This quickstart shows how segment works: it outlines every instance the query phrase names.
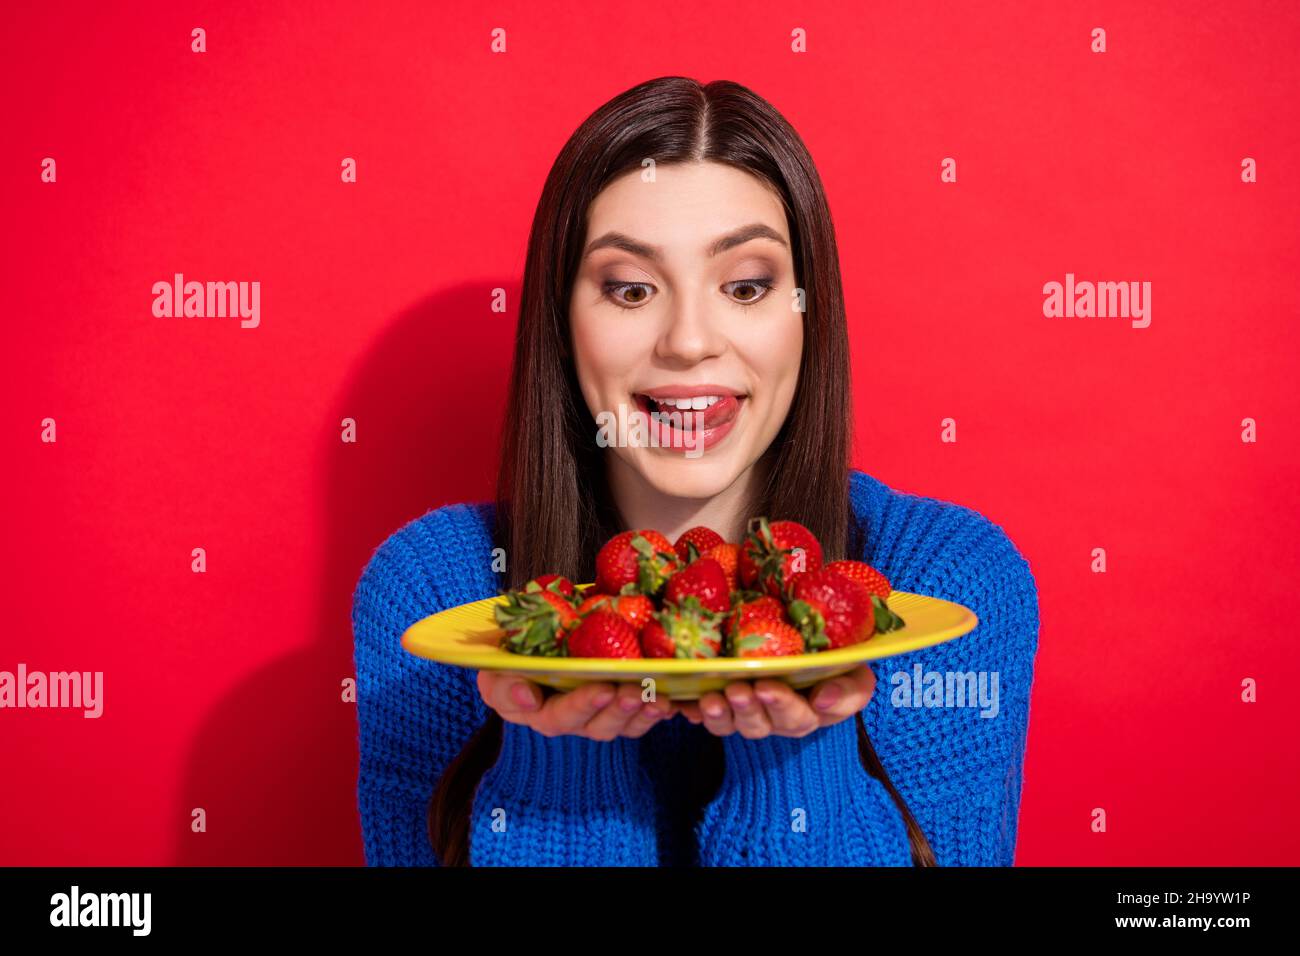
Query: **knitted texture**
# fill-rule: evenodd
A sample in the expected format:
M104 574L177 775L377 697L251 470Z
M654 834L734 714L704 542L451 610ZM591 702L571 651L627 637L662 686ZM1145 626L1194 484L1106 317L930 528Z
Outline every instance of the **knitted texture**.
M910 865L910 851L902 816L884 788L859 762L855 722L850 719L800 738L722 738L722 784L703 807L694 806L690 795L708 731L677 715L636 740L593 741L573 736L548 737L505 721L500 756L480 782L471 810L470 859L474 866L503 865L749 865ZM851 501L867 543L861 558L882 571L896 589L947 598L970 607L981 621L972 633L941 645L871 663L878 685L862 716L876 752L943 865L1009 865L1013 862L1033 667L1039 628L1037 589L1028 564L999 526L961 505L893 490L864 472L851 472ZM360 751L358 802L368 865L439 865L426 836L426 810L437 779L487 715L471 671L417 658L400 648L401 633L414 622L439 610L501 593L505 579L491 570L493 506L456 504L431 511L394 532L375 552L362 574L353 601Z

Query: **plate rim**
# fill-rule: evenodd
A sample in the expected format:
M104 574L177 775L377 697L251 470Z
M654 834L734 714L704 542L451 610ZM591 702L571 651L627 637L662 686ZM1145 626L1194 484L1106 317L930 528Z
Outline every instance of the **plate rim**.
M938 631L888 644L868 640L843 648L807 654L765 658L720 657L695 659L649 658L550 657L512 654L499 648L487 647L465 652L465 656L490 655L494 660L482 663L448 660L420 652L420 634L437 615L479 604L501 603L507 595L500 594L444 609L424 617L410 625L402 634L401 647L417 658L469 669L524 673L553 673L579 677L584 674L637 676L651 673L672 676L706 676L719 673L762 672L782 673L883 659L942 644L967 635L978 627L980 620L973 610L962 604L933 596L895 589L886 600L887 605L897 596L921 598L946 604L963 612L959 621Z

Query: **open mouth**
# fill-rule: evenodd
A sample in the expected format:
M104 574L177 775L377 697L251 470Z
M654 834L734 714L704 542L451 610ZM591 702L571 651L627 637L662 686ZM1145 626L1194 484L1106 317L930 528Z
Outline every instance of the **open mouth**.
M672 395L662 391L657 396L634 394L636 405L640 411L651 417L652 427L658 427L662 445L670 447L698 446L706 449L717 444L731 430L748 396L724 393L693 395Z
M739 406L738 397L729 395L705 395L689 397L666 397L656 398L646 395L637 395L638 406L647 413L656 413L666 421L684 420L693 422L697 420L693 413L702 413L705 427L712 427L725 421L734 416Z

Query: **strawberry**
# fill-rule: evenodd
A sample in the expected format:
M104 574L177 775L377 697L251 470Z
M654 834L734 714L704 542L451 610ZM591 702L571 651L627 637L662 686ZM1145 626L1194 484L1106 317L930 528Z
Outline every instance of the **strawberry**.
M741 583L748 588L754 588L777 597L788 598L793 577L799 573L817 571L822 567L823 555L821 546L812 532L798 522L783 520L769 523L766 518L761 517L751 520L748 533L741 547L738 569Z
M528 592L512 591L508 593L506 602L493 607L495 620L504 631L503 646L514 653L536 656L565 656L564 638L568 630L578 622L578 614L569 601L561 594L548 590Z
M871 593L887 599L892 592L891 585L885 576L873 567L865 562L848 560L841 560L826 564L826 569L842 574L859 582Z
M804 635L809 651L840 648L867 640L874 633L875 617L872 596L862 584L841 574L825 569L797 576L792 589L792 599L788 606L789 616Z
M701 557L714 559L722 566L727 577L729 588L734 591L739 587L738 567L740 548L737 544L723 542L702 553Z
M686 595L680 604L666 603L663 610L655 614L643 629L640 636L643 652L646 657L699 659L716 657L721 654L723 640L719 625L719 616L703 607L694 595Z
M735 657L771 657L800 655L805 653L805 641L799 631L788 623L757 618L745 622L738 627L734 641Z
M596 585L598 591L610 594L642 593L651 596L658 594L663 588L668 578L677 570L679 563L672 546L660 532L649 530L623 532L609 539L596 556Z
M678 538L674 545L675 554L683 564L693 561L698 557L718 545L725 543L725 539L715 531L705 526L697 526L689 529Z
M563 576L554 574L543 574L532 579L525 584L522 590L528 593L545 590L552 591L570 599L575 598L575 588L572 582Z
M593 594L583 600L577 609L578 617L584 617L597 608L612 611L625 619L639 633L656 609L653 602L648 596L637 594L616 595L600 594Z
M611 611L595 610L582 619L580 624L568 635L568 657L638 658L642 656L636 631L623 617Z
M783 623L789 623L784 606L779 600L769 595L764 595L755 599L743 602L736 606L726 618L726 633L733 638L739 627L753 620L764 620Z
M712 558L699 558L669 578L664 595L665 603L680 604L687 595L694 596L705 609L717 613L726 613L730 608L730 590L723 566Z
M669 636L660 622L652 618L639 633L639 639L643 657L648 658L674 658L676 654L676 646L674 640Z
M872 596L876 633L886 633L906 626L906 622L887 605L887 598L893 593L890 583L883 574L868 564L862 562L845 560L833 562L827 565L825 569L851 578L863 585Z

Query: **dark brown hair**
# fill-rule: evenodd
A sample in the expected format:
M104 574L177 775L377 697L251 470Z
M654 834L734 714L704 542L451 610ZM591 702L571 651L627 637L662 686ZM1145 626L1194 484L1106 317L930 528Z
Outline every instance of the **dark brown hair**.
M617 95L587 118L564 145L544 184L529 238L501 447L495 535L508 557L507 586L518 587L539 573L560 573L576 581L593 580L595 555L603 541L622 529L610 496L593 420L578 387L569 329L570 295L585 243L589 205L610 182L652 160L656 166L701 162L724 163L757 177L775 190L785 206L797 287L804 290L803 349L798 383L787 418L761 462L766 479L750 508L752 514L799 521L817 535L828 561L862 554L862 531L851 510L848 477L852 430L848 342L837 247L829 207L813 161L797 132L772 105L742 85L723 80L706 84L673 75L648 81ZM480 778L496 762L501 742L501 718L493 712L441 776L429 805L428 830L432 845L442 865L468 865L468 816ZM933 866L932 852L873 751L859 713L858 738L863 767L884 782L907 822L915 863ZM712 737L696 779L721 782L721 742Z

